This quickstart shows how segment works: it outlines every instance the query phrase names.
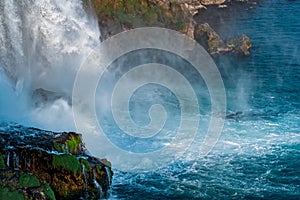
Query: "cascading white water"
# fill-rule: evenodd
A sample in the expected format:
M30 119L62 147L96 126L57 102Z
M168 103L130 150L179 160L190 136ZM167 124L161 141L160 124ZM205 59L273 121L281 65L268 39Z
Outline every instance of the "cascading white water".
M95 46L99 44L99 40L100 34L96 18L86 12L83 1L79 0L43 0L39 1L29 0L17 1L19 0L2 0L0 4L0 84L1 93L0 102L0 116L9 120L19 120L20 123L29 123L33 120L39 124L32 124L44 128L53 129L54 126L60 129L72 129L71 109L66 100L59 99L52 104L39 108L31 109L28 99L30 99L33 91L40 88L57 93L62 93L67 96L71 96L74 79L77 71L84 59ZM64 119L60 122L62 115Z

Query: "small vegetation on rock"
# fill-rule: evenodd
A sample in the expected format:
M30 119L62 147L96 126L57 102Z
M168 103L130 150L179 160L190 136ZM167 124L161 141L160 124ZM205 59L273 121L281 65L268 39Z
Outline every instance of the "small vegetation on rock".
M6 169L6 167L3 155L1 153L0 155L0 169Z
M64 154L66 155L53 155L53 167L58 168L60 167L76 173L80 173L81 171L81 166L76 156L74 155Z
M82 142L80 137L79 136L71 135L70 139L66 141L68 149L70 153L74 154L78 153L79 146L81 143Z
M25 200L25 198L23 194L17 191L10 191L10 189L6 187L4 188L0 188L0 199L7 200Z
M54 142L53 145L55 150L61 153L79 154L80 148L80 144L82 144L82 143L81 139L79 135L70 134L68 139L62 142Z
M43 187L43 191L47 197L51 200L56 200L55 195L53 191L48 183L46 183Z
M39 180L33 175L27 174L21 174L19 178L19 182L22 187L26 188L35 187L39 187L41 185Z
M90 166L88 161L86 159L82 158L81 159L80 157L79 162L84 165L85 169L85 171L89 171L90 170Z
M170 28L176 30L181 30L185 29L186 23L189 19L183 11L184 8L179 3L175 2L170 2L168 6L159 6L157 1L139 0L92 0L96 13L99 19L99 23L101 27L112 26L112 24L118 24L129 29L139 27L152 26Z

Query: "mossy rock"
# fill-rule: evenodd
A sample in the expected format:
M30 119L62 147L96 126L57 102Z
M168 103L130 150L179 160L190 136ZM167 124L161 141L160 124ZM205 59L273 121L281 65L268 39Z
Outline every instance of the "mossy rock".
M56 200L55 195L52 189L49 184L45 181L40 181L35 175L26 173L18 170L3 170L0 174L0 199L7 200L13 200L18 199L16 200L26 199L30 200L35 199L45 199Z
M34 175L26 174L21 174L19 178L19 182L21 186L25 188L38 187L42 184L40 182Z
M7 187L3 188L0 188L0 199L5 200L25 200L24 194L20 193L22 192L16 191L9 191L11 190Z
M169 28L179 31L185 31L192 18L187 13L182 3L170 2L168 7L161 6L158 2L146 0L92 0L93 5L97 15L98 15L100 27L103 29L108 29L110 34L116 34L121 31L128 29L151 26ZM115 24L121 25L119 29L115 29Z
M102 169L102 165L97 164L96 167L96 171L99 175L100 174Z
M52 189L48 183L46 183L42 188L42 190L47 197L51 200L56 200L55 194L54 193Z
M56 142L54 142L53 145L54 145L54 149L59 152L62 153L67 153L66 150L65 146L63 144Z
M82 141L80 136L76 134L70 134L68 139L64 141L58 142L54 142L53 145L55 150L61 153L79 154L81 149L80 148L81 143L82 145Z
M3 155L1 153L0 155L0 169L6 169L6 167Z
M84 165L85 169L85 171L89 171L90 170L90 166L88 161L86 159L82 158L81 159L80 157L79 162Z
M69 139L66 142L66 144L70 153L73 154L77 154L79 149L79 146L82 142L80 136L76 135L71 135Z
M54 168L62 168L76 173L80 173L81 171L81 167L80 163L75 155L63 154L65 155L53 155L53 159L52 163Z

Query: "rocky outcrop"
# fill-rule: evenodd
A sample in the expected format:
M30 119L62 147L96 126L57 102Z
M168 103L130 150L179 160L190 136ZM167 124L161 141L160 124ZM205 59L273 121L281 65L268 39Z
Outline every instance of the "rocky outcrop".
M232 52L248 56L249 54L250 56L250 49L252 45L249 37L243 34L243 35L235 37L231 39L227 40L226 45Z
M17 197L14 199L77 199L81 198L90 199L97 199L108 196L112 178L111 164L107 160L103 160L87 155L86 150L79 134L73 133L55 133L32 128L27 128L20 126L14 126L4 131L0 131L0 183L1 195L8 197Z
M195 40L205 48L209 53L213 55L215 54L219 54L222 52L227 51L226 47L224 42L216 32L206 23L205 24L197 25L195 28L194 36Z
M208 9L208 6L217 5L221 8L225 7L232 1L220 0L92 0L96 13L98 16L102 40L126 30L141 27L154 26L167 28L179 31L194 39L195 38L200 44L204 46L211 55L219 55L219 54L231 52L243 55L249 55L249 51L251 44L249 37L243 35L224 42L215 31L211 29L209 25L205 24L199 24L197 25L193 18L201 9Z
M44 181L40 181L38 177L34 175L29 173L25 173L17 170L7 170L5 171L0 171L0 197L1 199L5 199L20 200L25 199L54 200L56 199L55 195L53 191L48 183Z
M194 35L195 40L199 43L212 55L219 55L225 53L233 53L247 56L251 54L249 51L251 47L251 43L249 38L245 35L238 36L228 40L225 42L221 39L219 35L209 26L210 25L206 23L204 24L196 25Z
M189 8L188 5L177 0L172 1L156 0L92 0L96 13L98 16L102 39L105 39L120 32L130 29L141 27L151 26L162 27L168 28L176 30L193 37L193 22L191 11L188 11L196 8Z
M221 4L227 1L225 0L201 0L201 2L200 0L201 4L206 5L212 5Z

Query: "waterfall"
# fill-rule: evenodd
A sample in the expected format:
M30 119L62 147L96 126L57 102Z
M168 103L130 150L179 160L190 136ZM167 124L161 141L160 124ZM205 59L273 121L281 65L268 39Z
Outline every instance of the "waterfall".
M107 179L108 185L112 185L112 181L111 177L112 177L111 169L109 167L105 166L105 170L107 175ZM108 191L109 196L113 195L112 194L111 191L112 193L111 189L111 187Z
M100 193L100 197L102 197L103 193L103 190L101 186L98 182L96 178L96 173L94 169L93 172L93 177L94 183L96 187L96 189L97 187Z
M8 152L7 155L7 162L6 163L7 167L10 167L10 152Z
M28 118L30 112L32 113L31 120L41 124L32 124L38 125L42 128L49 128L71 123L71 119L60 124L57 119L64 115L64 118L71 117L71 113L65 114L70 111L69 104L66 100L58 99L47 107L31 109L32 103L32 95L34 91L41 88L46 91L63 94L69 98L71 95L75 76L78 69L85 58L99 43L100 32L97 23L97 19L93 16L92 12L88 13L85 5L90 4L79 0L42 0L38 1L30 0L1 0L0 5L0 88L2 93L0 99L0 115L3 119L9 114L11 121L23 114L24 118ZM52 119L38 119L46 116L53 116ZM22 106L18 104L27 104Z
M13 165L15 169L19 169L19 156L15 151L13 154Z
M82 162L81 164L82 170L83 178L84 176L85 186L88 182L87 175L86 171L85 166Z
M107 175L107 180L110 185L111 182L111 176L112 178L111 169L109 167L105 166L105 170Z

